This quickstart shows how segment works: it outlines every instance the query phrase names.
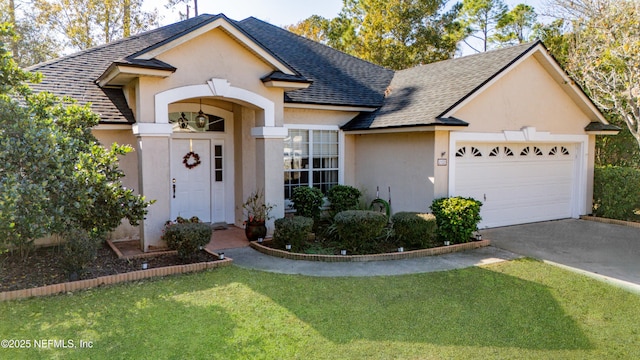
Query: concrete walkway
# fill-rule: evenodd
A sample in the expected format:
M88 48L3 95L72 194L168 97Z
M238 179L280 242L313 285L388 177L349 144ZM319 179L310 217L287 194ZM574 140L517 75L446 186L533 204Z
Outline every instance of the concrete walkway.
M483 237L492 240L492 245L511 252L538 259L568 268L631 290L640 293L640 228L589 221L585 220L569 219L482 230Z
M442 271L489 264L503 261L512 260L521 256L490 246L484 248L449 254L412 259L385 261L355 262L338 262L332 263L312 261L291 260L265 255L249 247L221 250L227 256L232 258L235 265L246 268L278 273L326 277L351 276L374 276L397 275Z

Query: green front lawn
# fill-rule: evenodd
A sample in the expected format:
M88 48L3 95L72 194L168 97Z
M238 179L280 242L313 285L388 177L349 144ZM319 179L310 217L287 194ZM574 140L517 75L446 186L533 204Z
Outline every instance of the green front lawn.
M31 340L31 349L0 349L0 358L183 359L461 359L533 359L640 359L640 297L594 280L533 260L521 260L486 267L417 275L364 278L320 278L274 274L231 267L203 273L128 284L52 297L0 303L0 339ZM33 349L34 340L73 340L76 349ZM80 340L91 341L94 348L79 348Z

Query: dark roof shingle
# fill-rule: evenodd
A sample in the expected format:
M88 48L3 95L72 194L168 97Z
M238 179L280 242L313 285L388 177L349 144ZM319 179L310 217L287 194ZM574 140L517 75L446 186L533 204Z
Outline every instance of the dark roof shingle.
M113 62L170 69L173 65L160 62L155 59L144 61L133 59L137 54L141 54L176 39L185 34L218 19L223 18L255 41L267 51L299 73L297 80L312 82L310 88L286 92L285 102L371 107L382 106L384 90L393 76L392 71L345 54L323 45L306 39L254 18L249 18L239 22L227 19L224 15L211 15L206 14L123 39L30 67L26 70L41 72L44 76L43 82L31 86L36 91L48 91L60 96L71 96L83 104L91 102L93 110L101 115L102 121L108 123L135 123L133 114L127 105L124 95L119 88L100 88L95 82Z
M388 94L382 107L371 113L362 113L344 126L344 130L358 130L397 127L433 125L445 125L441 118L450 109L489 81L539 43L530 43L493 51L419 66L396 72L389 86Z

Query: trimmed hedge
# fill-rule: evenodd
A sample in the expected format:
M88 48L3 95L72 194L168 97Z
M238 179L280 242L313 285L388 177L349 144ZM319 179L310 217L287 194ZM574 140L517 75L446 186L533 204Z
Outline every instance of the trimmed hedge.
M447 241L451 241L452 244L469 242L474 231L477 231L477 224L481 221L480 210L482 203L472 198L454 197L450 198L444 198L436 199L432 202L431 209L436 218L437 227L438 227L437 233L440 240Z
M334 217L334 221L339 237L339 247L348 251L353 254L365 253L369 249L377 247L379 241L388 222L386 215L378 212L363 210L348 210L339 213Z
M414 249L430 248L436 246L437 234L437 228L436 217L432 214L428 213L408 212L398 212L392 216L391 220L396 237L399 244L404 247Z
M293 203L293 206L296 211L296 215L304 217L314 218L318 217L321 211L320 207L323 203L323 195L320 189L306 186L301 186L294 189L290 199Z
M200 249L200 247L206 246L211 241L212 230L211 226L208 224L197 222L187 222L178 223L168 222L166 223L162 238L170 249L178 251L178 257L187 258L196 254Z
M334 215L340 212L350 210L354 210L358 209L359 200L362 195L361 191L354 187L346 185L334 185L327 193L327 197L331 205L331 214Z
M594 168L594 187L593 212L596 216L628 221L636 221L640 220L640 215L633 212L640 210L640 169L629 167L610 166L598 167Z
M274 224L275 225L275 229L273 237L274 244L279 248L284 249L286 244L291 244L292 248L291 250L295 252L300 252L302 249L312 229L314 222L311 218L300 216L295 216L293 217L288 217L277 219Z

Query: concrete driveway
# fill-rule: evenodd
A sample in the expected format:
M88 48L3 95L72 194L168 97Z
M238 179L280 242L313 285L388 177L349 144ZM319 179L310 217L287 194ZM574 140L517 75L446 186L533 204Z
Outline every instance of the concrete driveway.
M609 224L586 220L569 219L536 223L481 230L483 237L492 241L492 245L518 254L559 264L590 273L595 274L599 277L635 291L640 291L640 228Z

